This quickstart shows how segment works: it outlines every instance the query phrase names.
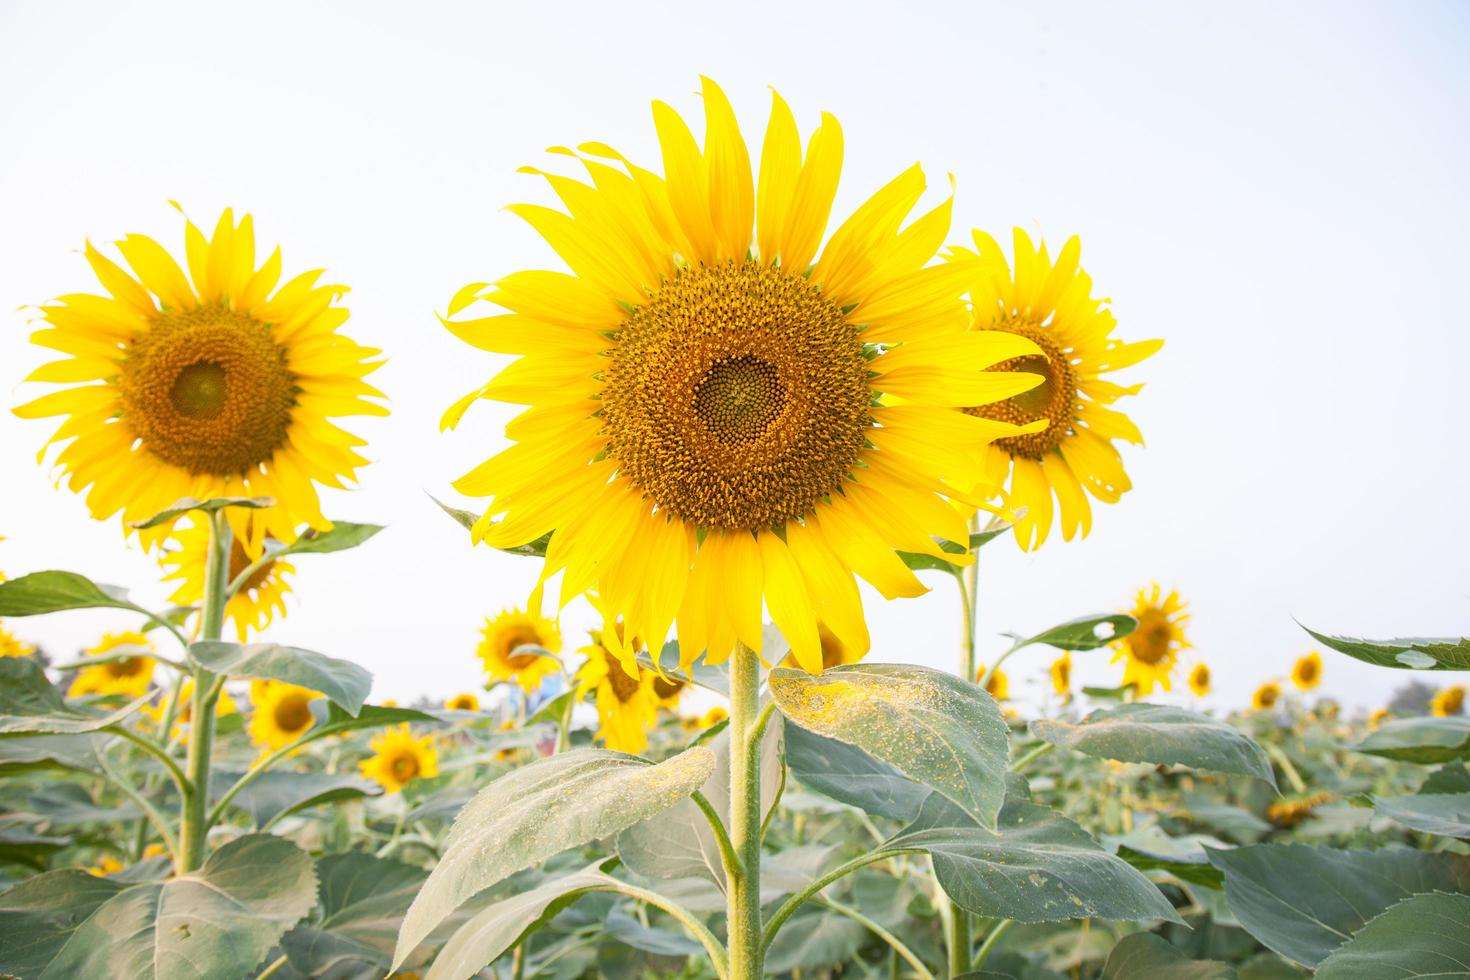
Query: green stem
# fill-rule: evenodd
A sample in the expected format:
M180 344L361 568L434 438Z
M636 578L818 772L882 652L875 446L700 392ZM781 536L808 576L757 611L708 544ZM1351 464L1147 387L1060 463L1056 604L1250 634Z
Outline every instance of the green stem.
M718 940L700 920L684 907L654 892L619 881L605 885L594 885L586 891L606 891L622 894L660 909L680 923L706 950L719 980L733 980L732 966Z
M214 710L223 679L200 667L195 673L187 758L188 784L183 797L180 832L180 849L176 856L176 867L180 874L192 871L203 864L206 840L210 824L207 819L210 767L215 729ZM232 541L230 527L223 511L209 514L210 539L206 565L203 601L201 607L201 634L204 641L219 640L222 634L227 593L229 560Z
M979 592L979 547L971 550L971 563L962 569L959 579L962 607L962 637L960 675L965 681L978 682L984 687L995 667L988 668L985 678L977 678L976 636ZM950 977L957 976L967 971L971 944L970 915L944 895L947 914L942 916L945 928ZM978 512L971 516L968 529L971 535L979 531Z
M189 782L183 771L164 749L148 739L142 737L121 725L107 726L104 731L117 735L137 746L163 764L179 790L183 794Z
M945 901L949 903L949 915L946 922L946 943L949 965L949 977L954 978L968 972L972 945L970 914L945 896Z
M1306 785L1298 770L1283 750L1278 746L1272 743L1267 743L1265 747L1268 754L1282 769L1294 791L1298 794L1304 794L1307 789Z
M714 833L727 879L734 875L740 867L740 860L735 851L721 817L708 800L701 792L695 791L690 798L704 814Z
M1014 920L1004 919L999 922L990 932L982 943L969 969L973 971L978 971L982 968L994 945L1007 930L1014 925Z
M1012 767L1012 771L1019 773L1035 760L1044 756L1056 748L1054 743L1044 743L1031 750L1019 759Z
M761 909L759 896L762 818L760 795L760 733L764 726L759 709L759 659L753 650L738 642L731 657L730 680L730 836L733 853L738 863L728 878L727 929L731 980L757 980L762 976Z
M896 848L868 852L843 864L820 876L804 888L790 896L776 911L765 924L761 939L762 948L768 948L782 925L800 906L829 885L844 876L871 864L903 854L922 854L926 852L918 848Z
M911 966L920 980L934 980L934 975L927 968L919 957L905 944L881 925L854 908L830 899L820 898L820 903L862 925L881 938L901 957Z
M114 771L104 758L99 754L98 760L105 778L130 799L139 806L148 821L153 824L165 846L171 854L177 856L179 852L179 844L169 828L167 821L152 803L141 793Z
M274 975L287 964L289 958L285 955L281 955L256 976L256 980L263 980Z

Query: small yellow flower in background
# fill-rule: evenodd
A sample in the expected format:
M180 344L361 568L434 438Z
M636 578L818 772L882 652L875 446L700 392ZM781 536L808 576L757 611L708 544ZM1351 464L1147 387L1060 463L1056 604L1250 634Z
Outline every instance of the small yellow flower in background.
M850 647L843 644L839 637L824 624L818 624L818 636L821 653L822 671L838 666L860 662L867 651L863 648ZM793 651L782 660L781 666L804 669Z
M248 733L253 743L267 750L276 750L286 746L308 731L316 723L310 703L324 695L303 687L282 682L256 680L251 682L250 695L253 710L248 725Z
M98 863L85 869L91 875L101 877L113 874L122 871L126 866L121 860L110 854L106 854L100 857Z
M534 650L521 648L536 647L554 654L561 650L561 638L554 622L545 618L515 609L509 609L492 618L487 617L477 652L491 682L514 681L528 694L538 690L547 675L560 669L559 661Z
M658 703L659 707L672 711L676 711L681 698L688 688L688 683L673 677L660 676L655 672L653 683L653 690Z
M590 692L595 692L595 704L599 719L598 737L602 738L609 749L637 754L647 747L647 732L656 724L659 699L654 690L655 672L634 665L635 674L629 674L619 659L603 642L605 631L593 634L593 643L579 651L588 658L576 673L577 687L576 697L579 701Z
M1291 681L1299 689L1305 691L1317 687L1321 680L1322 670L1322 661L1319 653L1314 651L1295 661L1291 673Z
M1211 692L1211 671L1207 664L1202 661L1197 663L1192 667L1188 677L1188 682L1191 692L1197 697L1205 697Z
M397 699L384 699L379 706L386 707L398 707L399 703Z
M1049 670L1053 691L1064 698L1070 700L1071 696L1071 673L1072 663L1070 651L1064 653L1053 661Z
M1440 690L1431 699L1430 705L1432 714L1438 717L1447 717L1461 714L1464 704L1466 688L1460 685L1454 685Z
M1285 800L1273 803L1267 809L1266 817L1273 824L1282 828L1290 828L1299 825L1316 808L1336 798L1330 793L1320 792L1315 794L1294 800Z
M178 737L183 726L189 723L191 719L194 684L193 679L186 679L180 689L179 698L179 705L170 737ZM142 708L142 713L158 725L162 724L167 711L169 695L165 694L155 702ZM222 688L216 703L215 715L217 718L237 714L239 709L227 690Z
M145 653L155 650L152 642L145 634L133 631L105 634L98 644L84 651L86 655L99 657L124 649L137 650L137 655L125 656L79 670L68 691L68 696L75 697L86 695L121 695L140 698L149 689L156 662Z
M985 690L998 702L1006 700L1008 696L1009 685L1007 676L1003 670L996 669L985 683ZM982 664L977 671L975 679L977 684L986 673L986 667Z
M699 725L703 728L709 728L722 722L727 720L729 716L726 708L717 705L710 708L699 718Z
M0 657L14 657L27 656L35 652L34 646L19 639L0 623Z
M46 327L32 334L32 342L70 355L36 369L26 380L65 386L13 410L22 418L65 417L48 444L67 442L55 458L99 521L122 511L125 523L151 517L185 497L272 497L279 503L268 510L227 509L228 521L250 555L260 555L265 536L293 542L302 523L324 531L332 527L320 511L317 484L339 487L367 461L354 450L364 442L330 421L337 417L387 414L378 391L362 379L378 367L378 351L358 345L338 332L348 312L336 304L346 287L316 284L320 272L305 273L280 286L282 268L279 248L258 267L253 222L226 209L208 238L187 220L184 235L188 275L165 249L148 236L129 235L116 244L131 274L87 243L85 255L107 295L70 294L40 309ZM139 534L150 547L162 542L172 531L168 523Z
M1172 690L1172 675L1182 651L1191 647L1185 635L1185 627L1191 616L1185 611L1187 604L1174 589L1166 595L1156 582L1148 589L1139 590L1134 608L1129 612L1139 623L1135 630L1112 644L1115 650L1114 663L1123 658L1125 663L1122 686L1135 685L1138 696L1148 696L1158 685L1166 691Z
M168 853L167 849L160 843L155 842L147 845L144 850L141 857L145 860L166 856Z
M1254 691L1252 698L1252 708L1256 710L1267 710L1275 706L1281 695L1281 685L1275 681L1270 681L1262 684Z
M448 710L454 710L472 712L480 711L480 700L474 693L467 692L456 695L446 701L444 706Z
M375 755L359 764L362 775L379 783L387 793L398 793L414 779L432 777L438 775L437 756L432 736L414 737L407 723L387 728L371 739L369 744Z
M494 754L495 760L503 762L508 761L514 758L520 750L518 746L512 748L498 749ZM497 727L496 731L502 733L512 731L516 729L516 721L512 718L505 718Z
M1377 731L1385 720L1389 718L1391 713L1389 708L1378 708L1371 712L1367 720L1367 725L1370 731Z
M292 590L286 578L296 570L289 562L277 559L264 564L252 574L226 605L226 617L235 625L238 641L244 644L251 633L259 633L268 627L276 615L284 616L286 611L284 596ZM180 607L198 605L203 597L209 537L208 524L194 520L174 533L178 546L164 551L159 560L164 567L173 570L163 579L180 583L169 600ZM253 562L241 538L233 538L228 573L231 582Z
M1041 349L994 365L990 371L1026 371L1043 376L1043 384L1002 401L968 410L979 417L1021 425L1044 421L1045 428L993 441L984 451L991 481L1004 484L1009 474L1009 505L1025 509L1015 524L1016 541L1027 551L1045 542L1054 520L1053 496L1059 505L1061 533L1066 540L1089 534L1092 516L1087 494L1105 503L1116 503L1132 487L1113 440L1143 444L1138 426L1111 406L1124 396L1136 394L1143 385L1122 386L1101 376L1138 363L1161 349L1162 339L1125 343L1109 335L1117 323L1105 300L1092 297L1092 279L1080 266L1080 240L1074 236L1067 241L1053 263L1044 243L1036 244L1019 227L1013 231L1014 270L994 237L979 231L972 233L977 251L955 246L948 257L973 269L971 292L974 330L1021 335Z

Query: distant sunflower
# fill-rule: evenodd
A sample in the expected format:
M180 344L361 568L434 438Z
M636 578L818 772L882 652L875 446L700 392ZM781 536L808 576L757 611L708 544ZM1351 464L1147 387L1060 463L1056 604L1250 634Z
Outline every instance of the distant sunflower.
M34 646L19 639L0 623L0 657L12 657L27 656L35 652Z
M88 874L97 877L105 877L124 870L126 866L120 859L110 854L104 854L99 858L98 863L85 869Z
M1008 677L1003 670L996 669L990 676L985 685L985 689L995 701L1000 702L1008 699L1009 689ZM982 664L978 669L976 675L976 684L986 673L986 667Z
M1439 690L1432 698L1430 704L1432 715L1440 717L1447 717L1462 714L1466 692L1466 687L1459 685L1455 685Z
M634 665L632 673L625 669L620 660L603 642L609 630L593 633L593 643L579 650L588 658L575 674L578 685L576 697L579 701L589 693L595 693L595 703L600 725L597 735L602 738L609 749L637 754L646 749L648 732L656 723L659 700L654 690L655 672Z
M155 650L152 642L145 634L133 631L105 634L96 645L84 651L87 656L100 657L113 654L122 649L133 653L79 670L68 690L68 696L75 697L86 695L121 695L133 698L141 697L149 688L156 663L147 653Z
M699 723L701 727L706 728L712 727L728 719L729 716L726 708L717 705L710 708L699 718Z
M278 558L266 563L250 575L226 605L226 617L234 623L239 642L244 643L252 632L258 634L268 627L275 616L285 614L284 596L292 589L286 578L295 572L294 566ZM207 523L193 519L189 524L175 531L178 547L164 550L159 563L174 570L163 581L177 581L179 585L169 601L179 606L192 606L201 602L204 594L204 584L210 537ZM253 563L241 538L232 538L228 574L231 582Z
M1192 667L1188 677L1188 681L1191 692L1197 697L1205 697L1211 692L1211 671L1207 664L1201 661L1197 663Z
M977 271L970 284L975 331L1013 333L1034 342L1039 350L997 364L990 370L1034 372L1044 378L1043 384L1001 402L970 409L981 417L1023 425L1044 420L1046 428L997 440L985 449L991 481L1004 482L1009 472L1010 503L1026 510L1015 523L1016 539L1023 549L1038 547L1046 540L1053 521L1053 495L1060 505L1060 528L1065 540L1089 533L1093 513L1085 492L1105 503L1116 503L1132 486L1113 441L1144 442L1138 427L1124 414L1110 407L1123 396L1136 394L1143 385L1122 386L1101 376L1140 362L1161 349L1162 339L1125 343L1109 335L1117 323L1105 300L1093 298L1091 277L1080 268L1080 239L1071 237L1053 263L1044 244L1035 245L1020 228L1014 230L1014 272L994 237L974 231L975 253L964 247L952 248L951 259Z
M253 743L267 750L275 750L285 747L307 732L316 723L310 703L324 695L306 688L281 682L256 681L251 684L252 713L248 726L248 732Z
M379 783L387 793L397 793L416 778L426 778L438 775L437 754L431 736L414 737L407 723L386 728L368 742L375 755L358 764L362 775Z
M1377 731L1385 720L1389 719L1391 712L1389 708L1379 708L1372 711L1368 717L1367 722L1367 726L1370 731Z
M661 676L655 673L653 681L653 690L658 702L659 707L673 711L677 710L680 699L688 689L688 683L671 676Z
M1040 382L1038 375L986 371L1006 360L1040 352L1032 340L996 331L971 332L963 291L973 272L960 263L931 264L949 228L951 200L905 224L927 184L919 166L905 171L861 205L821 248L843 160L838 121L826 114L803 154L794 116L776 95L756 173L728 99L714 82L703 79L704 149L666 103L653 104L665 176L634 165L604 143L557 151L585 165L592 183L545 174L569 213L530 205L511 205L563 258L572 272L525 272L461 290L448 305L450 318L482 299L509 313L445 323L463 341L518 359L445 412L449 427L479 398L529 406L506 429L514 444L454 484L465 495L491 498L474 537L501 548L550 536L542 580L561 573L561 605L591 589L601 593L609 617L654 644L676 625L683 658L722 662L738 641L760 652L763 603L806 671L821 671L820 621L850 649L865 653L869 643L854 572L890 598L928 591L894 552L913 551L947 557L934 538L967 541L966 517L948 501L986 502L982 450L993 439L1020 434L1019 427L958 411L1012 397ZM632 670L632 650L614 650Z
M1256 710L1269 710L1275 706L1281 695L1281 685L1275 681L1262 683L1255 691L1252 697L1252 708Z
M1182 651L1191 647L1185 636L1185 627L1191 617L1185 611L1187 604L1175 590L1166 595L1156 582L1151 588L1139 591L1134 608L1129 612L1139 623L1135 630L1112 644L1115 650L1114 663L1121 659L1126 662L1122 685L1135 685L1138 696L1148 696L1158 685L1166 691L1172 690L1172 675Z
M822 667L824 671L833 667L860 662L866 652L866 645L859 648L845 646L836 634L824 624L819 624L818 631L822 662ZM802 667L793 650L783 660L781 665L794 668Z
M514 681L528 694L538 690L547 675L560 670L560 661L537 651L560 652L561 638L555 623L540 616L514 609L507 609L491 619L487 617L477 655L482 661L491 682Z
M192 712L193 680L185 680L179 690L179 702L170 736L177 737L184 726L190 723ZM143 713L153 721L155 725L161 725L167 713L170 694L164 694L154 703L143 708ZM222 688L216 702L215 717L222 717L237 714L239 709L227 690Z
M1319 652L1314 651L1296 660L1292 668L1290 677L1293 684L1300 690L1310 690L1318 686L1321 680L1322 668L1322 660Z
M1283 800L1269 804L1266 815L1268 820L1277 827L1288 829L1299 825L1317 808L1336 799L1330 793L1321 792L1297 798Z
M84 254L108 295L70 294L40 309L46 327L32 334L32 342L69 356L36 369L26 380L67 386L13 410L22 418L65 417L48 444L69 442L55 459L98 520L122 511L126 523L150 517L184 497L273 497L278 505L266 511L226 510L231 525L251 555L259 555L265 535L291 542L302 523L324 530L331 526L320 512L316 484L339 487L367 462L354 449L364 443L332 422L333 417L386 414L381 393L362 379L376 368L378 351L358 345L338 332L348 312L335 304L345 287L316 284L321 271L305 273L282 285L279 248L258 268L252 218L247 215L237 224L227 208L209 240L189 221L184 233L188 275L153 238L130 234L116 244L132 275L87 244ZM167 524L141 534L151 546L170 533Z
M1054 660L1050 667L1049 672L1054 693L1068 700L1071 698L1071 675L1072 661L1070 652L1064 652L1061 656Z
M476 712L480 711L480 702L478 697L473 693L466 692L455 695L445 702L445 709L450 710Z

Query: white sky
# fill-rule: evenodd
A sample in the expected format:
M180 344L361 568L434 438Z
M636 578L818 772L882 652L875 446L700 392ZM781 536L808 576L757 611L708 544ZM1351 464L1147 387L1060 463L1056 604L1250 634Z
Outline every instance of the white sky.
M1136 587L1156 577L1193 600L1193 641L1216 671L1218 705L1237 703L1311 645L1290 618L1356 635L1459 634L1470 628L1463 371L1470 355L1462 297L1469 221L1470 6L1442 4L956 5L903 14L889 3L696 5L687 3L404 5L297 3L138 5L4 2L0 18L0 390L8 407L47 390L18 383L47 354L27 344L29 304L96 287L78 249L141 230L178 250L183 226L167 198L210 225L226 204L254 213L263 240L282 243L287 271L321 267L351 288L348 333L391 357L376 379L394 400L391 418L353 423L371 443L361 491L328 497L329 515L391 526L352 556L302 557L289 619L273 638L362 662L377 675L376 697L442 696L477 682L473 649L483 616L524 598L537 563L469 546L424 492L453 499L447 483L500 446L508 412L483 402L455 434L438 435L440 411L492 372L492 358L452 339L433 318L459 286L556 261L504 204L548 199L538 179L514 173L549 146L601 139L656 167L649 100L668 99L698 127L697 74L721 81L756 148L774 84L808 133L823 109L841 118L847 146L839 215L917 158L925 164L936 200L950 171L958 178L955 241L974 224L1001 234L1017 223L1056 242L1081 233L1084 262L1130 338L1167 337L1165 351L1131 375L1149 386L1129 407L1149 442L1126 457L1136 488L1119 506L1098 507L1092 537L1025 556L1008 541L986 549L981 648L993 657L1003 630L1033 631L1074 615L1128 604ZM72 568L162 602L155 567L34 462L50 427L3 413L0 427L0 567L13 576L48 567ZM876 659L953 665L959 609L951 588L936 576L932 595L887 605L868 593ZM100 611L10 623L63 655L126 621ZM1324 691L1352 703L1376 704L1408 676L1328 656ZM1013 659L1012 691L1036 689L1049 653ZM1077 657L1080 681L1115 684L1118 672L1103 653ZM592 615L574 606L563 623L574 647Z

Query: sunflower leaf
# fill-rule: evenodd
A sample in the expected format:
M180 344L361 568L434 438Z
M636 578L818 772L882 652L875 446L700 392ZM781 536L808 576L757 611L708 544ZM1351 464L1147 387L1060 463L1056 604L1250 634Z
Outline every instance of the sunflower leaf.
M1461 716L1404 718L1387 722L1352 748L1357 751L1394 760L1424 764L1450 762L1470 758L1470 717Z
M0 735L69 735L97 731L124 719L146 704L150 696L146 696L111 712L98 714L67 704L36 661L31 657L0 658Z
M1453 671L1470 671L1470 638L1463 637L1441 638L1402 638L1387 640L1375 640L1323 634L1303 626L1304 630L1320 643L1336 651L1377 666L1400 669Z
M1071 652L1088 651L1104 647L1132 633L1137 627L1137 620L1127 614L1097 614L1082 617L1060 624L1028 638L1017 638L1014 649L1039 644Z
M383 525L361 524L336 521L330 530L319 532L310 529L298 537L296 541L270 548L272 558L278 558L294 554L314 554L338 552L357 547L370 539L383 530Z
M371 688L371 673L354 663L306 650L269 643L241 644L222 641L198 641L189 646L189 659L197 665L215 673L232 676L273 680L297 685L323 694L352 715L358 714Z
M77 573L56 570L32 573L0 583L0 617L20 617L81 608L116 608L137 612L152 618L152 613L128 601L126 591L118 587L98 584Z
M1440 836L1470 839L1470 793L1422 794L1398 797L1378 797L1374 800L1375 812L1411 829Z
M1368 922L1321 963L1315 976L1319 980L1355 980L1368 977L1470 978L1470 965L1467 961L1466 923L1470 921L1470 896L1436 891L1414 895L1386 909Z
M262 829L286 816L301 810L331 802L381 795L378 785L355 775L271 770L258 775L231 799L231 805L247 813L256 829ZM215 770L211 775L212 788L223 789L233 784L245 773L238 771Z
M128 523L129 528L142 530L159 526L173 521L185 514L193 511L212 513L231 507L250 509L265 509L275 506L276 502L273 498L263 497L254 498L240 497L229 497L213 498L201 501L191 497L184 497L168 508L144 520Z
M551 536L555 532L548 532L535 540L518 546L496 549L511 554L530 557L545 557ZM460 525L472 532L482 516L469 511L450 506L429 495L431 500Z
M1226 963L1218 961L1197 961L1189 958L1175 946L1160 936L1149 933L1135 933L1120 940L1108 956L1100 980L1206 980L1237 980L1237 971Z

